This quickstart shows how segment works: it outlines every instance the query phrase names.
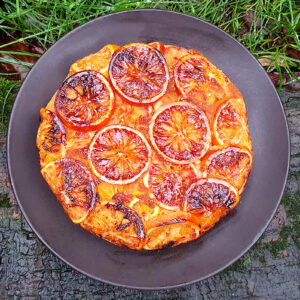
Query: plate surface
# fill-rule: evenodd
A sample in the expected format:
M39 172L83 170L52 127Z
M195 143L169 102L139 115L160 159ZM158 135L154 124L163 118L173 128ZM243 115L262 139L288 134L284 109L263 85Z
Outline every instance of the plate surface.
M86 275L105 282L125 287L144 289L159 289L177 287L201 280L222 270L242 256L260 237L274 214L282 196L288 172L289 158L289 141L287 125L283 109L276 91L264 70L253 56L233 38L215 26L190 16L167 11L153 10L137 10L118 13L98 18L74 30L61 39L40 58L25 80L18 95L12 112L8 136L8 162L12 185L18 202L28 222L38 236L49 249L65 262ZM69 67L76 60L100 49L108 43L123 45L132 42L152 42L153 40L199 50L219 68L225 72L242 93L246 102L250 134L253 142L254 165L240 204L223 220L201 238L193 242L173 248L152 252L137 252L115 246L89 233L71 222L41 176L38 153L35 144L36 135L39 124L39 108L44 107L67 75Z

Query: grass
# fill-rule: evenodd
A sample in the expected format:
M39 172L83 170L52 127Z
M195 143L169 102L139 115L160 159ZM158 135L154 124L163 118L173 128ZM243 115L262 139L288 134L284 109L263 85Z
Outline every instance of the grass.
M5 134L7 133L9 118L12 108L15 97L18 91L20 86L20 82L16 81L11 81L0 77L0 128L1 132Z
M127 0L109 0L105 1L93 0L14 0L4 0L0 10L0 36L11 39L8 43L0 45L0 52L6 56L0 58L0 62L7 62L27 70L31 68L32 64L13 57L18 51L12 48L15 43L29 41L38 43L45 49L54 43L75 27L99 16L129 9L153 8L166 9L185 13L211 22L232 35L243 44L259 59L268 64L267 69L268 73L275 70L279 73L281 83L278 89L280 92L283 82L283 72L287 72L290 76L290 80L286 84L299 80L293 73L299 69L300 61L287 55L287 50L300 51L300 41L297 33L300 23L300 11L294 0L259 0L255 1L243 0L210 0L196 1L192 0L180 1L144 0L139 1ZM39 55L23 51L21 55L32 56Z

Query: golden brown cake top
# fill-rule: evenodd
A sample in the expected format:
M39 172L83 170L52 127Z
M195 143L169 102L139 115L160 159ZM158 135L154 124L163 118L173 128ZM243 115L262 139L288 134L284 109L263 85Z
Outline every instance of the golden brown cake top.
M135 249L158 249L168 245L174 246L197 238L211 227L238 203L252 166L252 148L247 124L246 107L241 94L227 76L198 51L155 42L150 44L134 43L123 46L107 45L95 54L90 54L71 65L68 76L45 108L41 108L41 122L37 137L37 145L40 152L41 172L48 184L70 218L73 222L115 244Z

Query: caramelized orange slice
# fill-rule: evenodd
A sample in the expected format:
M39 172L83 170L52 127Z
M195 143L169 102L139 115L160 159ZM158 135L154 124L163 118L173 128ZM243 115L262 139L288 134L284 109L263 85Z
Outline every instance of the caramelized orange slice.
M244 101L241 99L231 99L222 103L218 108L215 115L213 125L213 129L215 138L218 144L223 145L240 145L250 138L249 136L246 118L246 111Z
M183 200L184 195L191 183L197 180L197 176L193 166L185 165L179 165L163 164L162 162L159 164L152 164L149 170L149 179L148 179L150 191L154 196L157 201L158 205L166 209L175 210L182 208Z
M119 202L115 202L111 199L109 203L103 204L97 202L94 208L87 218L81 224L82 227L107 240L121 246L126 246L130 248L138 250L141 246L145 235L143 223L138 214L133 210Z
M209 78L205 74L204 68L206 70L209 66L209 61L204 57L200 55L187 55L182 58L176 65L174 72L175 82L177 87L181 94L185 95L189 94L192 90L196 88Z
M69 126L78 129L92 130L102 126L105 121L107 121L111 114L113 108L114 98L114 93L109 83L104 76L97 72L93 71L84 71L75 74L66 79L58 91L55 100L55 105L56 111L60 118Z
M124 214L123 219L124 220L125 218L125 222L121 222L116 229L117 231L121 231L128 227L128 226L133 225L135 231L137 235L140 239L144 239L145 237L145 233L143 223L141 219L137 213L135 211L123 204L122 194L115 194L112 199L118 201L115 203L107 203L106 206L108 208L112 208L113 210L122 212Z
M99 179L112 184L126 184L136 181L147 169L150 162L151 149L145 137L138 131L128 127L119 125L112 125L104 128L96 134L90 145L89 154L89 160L92 170Z
M192 184L186 193L184 198L186 211L193 211L199 213L203 213L207 212L212 213L216 213L220 210L223 211L227 211L233 208L239 201L239 195L236 189L229 183L223 180L214 178L209 178L205 179L202 179Z
M198 238L200 234L200 231L198 226L191 222L187 222L181 219L175 219L167 222L151 229L147 232L147 236L146 241L144 247L145 250L151 250L169 247L173 247L179 244L187 242Z
M248 150L237 147L230 147L223 149L219 150L210 155L205 163L205 171L203 176L218 178L226 180L234 186L239 192L241 194L246 183L252 167L252 155Z
M170 77L173 77L174 73L174 69L178 61L183 57L190 54L189 50L184 48L171 45L165 45L165 58L169 67Z
M49 110L42 107L40 111L41 119L41 124L38 131L37 140L37 146L39 150L43 149L53 153L57 153L61 151L66 142L66 132L64 126L60 120L56 115L56 114Z
M50 162L57 159L64 157L66 153L66 131L64 125L56 115L56 114L49 110L44 108L40 109L41 121L38 131L36 142L37 147L39 150L40 161L41 167L43 167Z
M118 91L121 96L130 101L136 103L151 103L156 101L166 93L169 81L169 75L167 63L161 53L150 45L139 43L133 43L124 46L115 52L111 60L109 68L109 75L114 88Z
M213 103L217 100L224 98L226 94L222 86L226 86L227 78L224 73L219 70L212 64L211 64L207 58L198 54L193 55L188 55L183 57L177 64L174 70L174 74L175 82L177 88L181 94L185 96L194 97L201 100L205 102L209 102Z
M53 192L56 195L66 212L74 223L78 223L82 222L93 208L97 197L95 184L88 169L80 162L74 159L68 158L63 158L54 161L46 165L41 171L43 176Z
M211 142L211 134L207 118L202 110L196 106L190 103L182 101L164 105L154 114L150 123L149 133L152 144L161 156L170 161L177 164L188 164L201 158L206 153Z

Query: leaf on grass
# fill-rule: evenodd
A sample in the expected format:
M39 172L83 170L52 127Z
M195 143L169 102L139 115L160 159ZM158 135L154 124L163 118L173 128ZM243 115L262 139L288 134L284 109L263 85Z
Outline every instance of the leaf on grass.
M283 73L282 76L282 85L286 87L285 88L289 89L293 91L300 91L300 72L294 72L294 76L298 79L293 78L287 73ZM276 88L280 86L280 74L277 72L269 72L268 74L273 83Z
M264 56L258 59L258 60L263 67L276 67L275 61L275 57L271 55L264 55ZM284 66L284 59L282 58L277 58L277 65L280 66Z
M36 43L23 43L19 42L2 48L0 50L0 73L5 73L7 79L12 80L20 80L24 79L30 68L38 59L40 55L44 53L44 49ZM0 45L3 45L12 41L7 39L0 40Z
M242 18L245 23L245 24L249 29L251 28L253 23L255 20L255 12L250 10L248 12L247 10ZM261 20L260 17L255 25L256 30L261 28Z
M286 52L287 55L292 58L299 60L299 61L297 64L299 68L300 62L299 64L300 60L300 52L295 49L287 49Z

